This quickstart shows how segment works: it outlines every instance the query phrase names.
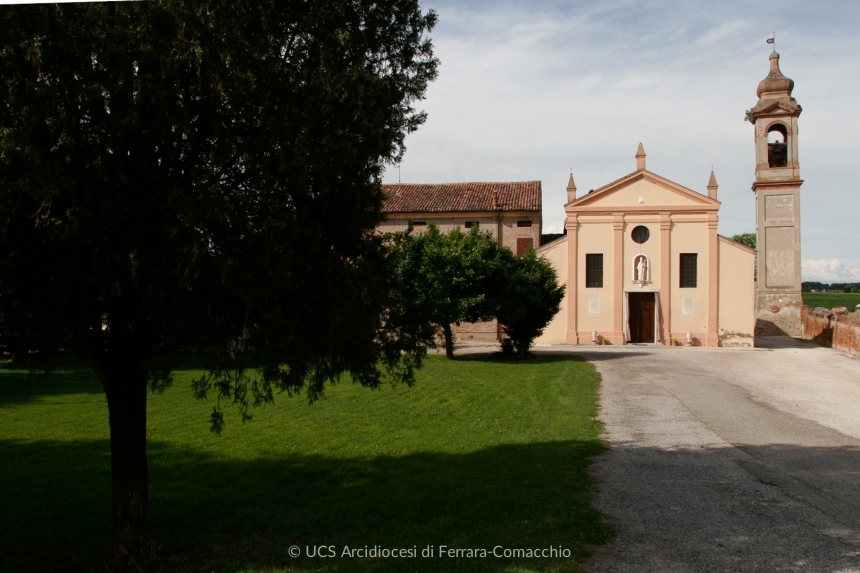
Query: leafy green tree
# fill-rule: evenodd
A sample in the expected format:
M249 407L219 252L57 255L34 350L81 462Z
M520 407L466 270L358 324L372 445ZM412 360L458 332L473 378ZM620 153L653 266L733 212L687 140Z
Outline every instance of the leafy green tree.
M435 77L438 64L426 35L436 22L434 12L422 13L416 0L334 0L297 2L268 0L165 0L157 2L2 6L0 16L0 324L18 334L20 346L46 358L59 347L73 349L86 359L104 386L109 410L113 497L113 546L119 567L141 562L150 547L146 441L147 390L167 388L178 356L191 352L204 356L209 373L195 384L199 397L214 391L213 430L222 428L221 401L237 405L246 420L251 405L272 402L275 392L305 392L311 400L346 372L366 387L380 384L385 368L408 382L421 351L407 339L405 350L395 326L383 327L390 292L384 247L372 231L380 221L382 169L402 156L404 138L425 120L412 106Z
M736 242L740 243L749 247L755 250L757 248L756 245L757 238L756 233L744 233L740 234L732 235L731 239Z
M514 256L508 248L502 252L505 271L504 281L499 283L498 304L495 315L501 324L506 337L502 344L503 351L525 358L535 338L541 335L544 329L559 311L565 290L564 285L559 285L556 271L548 261L537 256L534 250L530 249L520 257Z
M395 238L395 255L398 298L402 301L401 319L406 325L435 325L435 331L425 328L424 335L431 335L426 341L432 344L432 334L443 333L447 358L453 358L453 337L451 324L476 321L483 318L492 318L495 302L491 295L499 276L499 247L491 233L481 231L477 225L464 234L458 227L444 235L432 221L423 233L408 232Z
M808 281L802 283L802 288L804 292L810 292L814 289L815 290L823 290L827 289L830 285L815 281Z

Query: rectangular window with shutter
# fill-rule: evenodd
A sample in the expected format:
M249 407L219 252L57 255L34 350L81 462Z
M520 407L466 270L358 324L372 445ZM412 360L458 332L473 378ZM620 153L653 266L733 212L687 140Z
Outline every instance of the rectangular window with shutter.
M517 238L517 255L520 256L524 254L529 249L533 248L533 238Z
M603 253L599 254L586 254L586 288L603 288Z
M680 288L697 288L697 253L680 253Z

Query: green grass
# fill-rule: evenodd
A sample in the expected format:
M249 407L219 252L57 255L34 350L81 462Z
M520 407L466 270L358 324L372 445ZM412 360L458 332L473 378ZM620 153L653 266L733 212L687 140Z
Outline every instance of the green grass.
M598 375L593 366L575 357L539 356L524 363L464 355L453 362L432 355L414 387L387 386L375 391L346 383L332 387L324 398L310 407L304 397L280 397L275 405L255 410L255 420L242 426L237 414L228 410L226 433L219 438L207 431L212 402L192 399L189 385L194 370L178 371L174 388L149 399L149 435L151 514L158 559L148 571L339 572L366 571L577 571L589 545L607 541L612 534L589 504L591 481L586 471L590 458L603 449L595 416ZM39 382L6 364L0 376L0 571L101 571L109 535L110 503L110 468L106 402L98 382L82 368L68 367ZM345 547L419 548L443 545L453 548L567 548L572 558L316 558L288 556L292 546L333 545L339 556Z
M855 305L860 304L860 293L846 293L836 292L818 293L804 292L803 297L804 305L812 308L817 307L824 307L829 309L836 307L846 307L850 310L854 309Z

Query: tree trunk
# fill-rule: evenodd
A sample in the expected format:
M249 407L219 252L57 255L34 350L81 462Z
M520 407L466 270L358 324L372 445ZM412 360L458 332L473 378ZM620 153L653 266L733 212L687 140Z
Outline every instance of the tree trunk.
M521 339L518 344L519 355L520 359L526 359L528 355L528 351L530 340L526 339Z
M84 352L92 369L103 384L108 405L111 452L112 512L111 567L118 571L142 571L145 564L152 556L149 520L148 470L146 443L148 382L147 359L152 354L148 335L149 325L145 320L129 320L136 317L126 301L114 299L106 304L93 297L89 303L90 325L82 339ZM108 316L108 329L104 328L104 315Z
M454 359L453 341L453 337L451 328L450 324L443 324L443 329L445 340L446 357L449 359Z
M147 386L145 374L131 367L127 372L112 372L113 378L106 386L110 426L113 516L112 548L114 565L120 570L138 571L151 553L149 518L148 469L146 449L146 422Z

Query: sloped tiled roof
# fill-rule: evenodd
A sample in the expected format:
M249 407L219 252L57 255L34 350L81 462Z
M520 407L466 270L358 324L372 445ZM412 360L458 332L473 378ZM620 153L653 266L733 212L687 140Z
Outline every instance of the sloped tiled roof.
M488 211L493 210L493 194L497 192L500 211L541 211L541 181L529 181L527 182L513 182L429 184L386 184L382 185L385 196L382 209L384 213L406 212L447 212Z

